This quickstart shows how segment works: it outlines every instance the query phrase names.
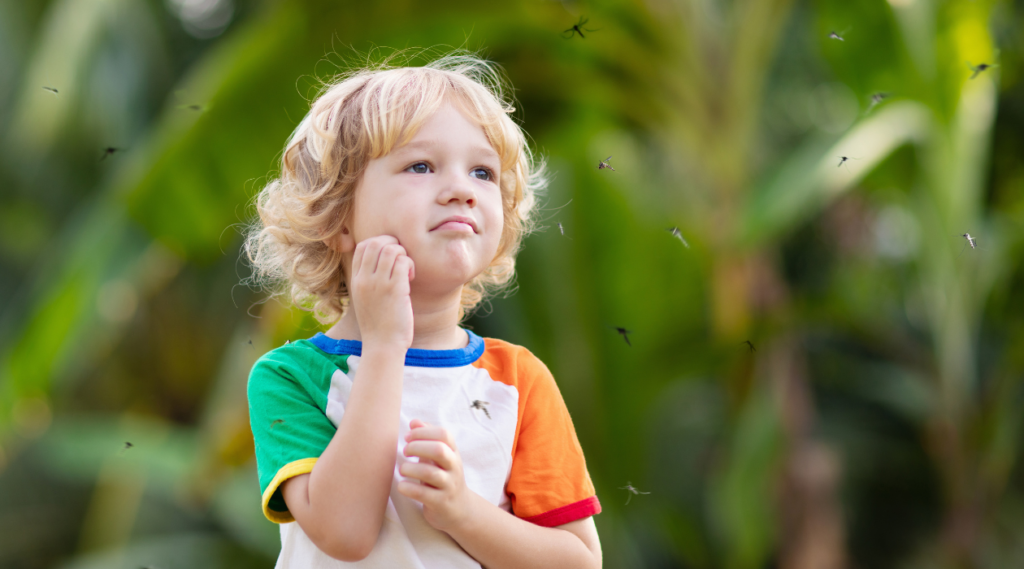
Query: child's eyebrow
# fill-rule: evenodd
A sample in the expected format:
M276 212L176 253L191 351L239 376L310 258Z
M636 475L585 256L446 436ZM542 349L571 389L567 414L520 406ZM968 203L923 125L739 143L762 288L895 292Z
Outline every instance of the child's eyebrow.
M410 142L396 149L395 152L403 152L412 150L433 148L443 146L444 142L434 139L421 140ZM491 146L477 145L470 147L470 151L480 154L486 154L495 158L499 157L497 152Z

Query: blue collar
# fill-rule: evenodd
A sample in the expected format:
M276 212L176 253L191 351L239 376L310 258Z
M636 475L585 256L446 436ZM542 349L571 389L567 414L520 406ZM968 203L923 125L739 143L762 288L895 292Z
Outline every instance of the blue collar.
M416 367L460 367L473 363L483 354L485 347L483 339L469 330L465 330L469 337L469 344L463 348L444 350L408 349L405 358L405 365ZM332 354L361 356L362 345L361 341L330 338L321 332L308 340L322 351Z

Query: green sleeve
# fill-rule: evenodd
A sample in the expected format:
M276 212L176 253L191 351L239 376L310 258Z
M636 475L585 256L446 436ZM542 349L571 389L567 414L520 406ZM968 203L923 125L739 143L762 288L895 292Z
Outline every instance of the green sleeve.
M248 384L248 397L251 429L253 433L263 508L266 517L277 524L294 521L280 492L280 486L287 479L310 471L333 437L336 428L326 415L327 395L333 373L348 366L339 365L319 355L315 348L305 342L295 342L271 351L258 360L251 371Z

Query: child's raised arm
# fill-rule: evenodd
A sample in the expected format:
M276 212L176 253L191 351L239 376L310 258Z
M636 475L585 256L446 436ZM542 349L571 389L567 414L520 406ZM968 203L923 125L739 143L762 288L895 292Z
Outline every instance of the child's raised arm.
M413 337L413 318L409 283L414 277L414 264L393 236L378 236L360 242L355 248L349 288L363 343L361 360L345 410L336 432L310 473L291 478L282 485L283 497L292 515L315 545L330 556L345 561L357 561L369 555L379 536L392 482L398 438L404 359Z

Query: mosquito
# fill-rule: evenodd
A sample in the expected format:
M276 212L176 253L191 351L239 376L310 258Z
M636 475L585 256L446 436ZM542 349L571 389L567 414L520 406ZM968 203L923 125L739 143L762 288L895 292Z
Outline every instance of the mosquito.
M612 155L607 158L599 162L598 169L610 169L611 171L615 171L615 170L609 163L610 159L611 161Z
M836 167L842 167L849 159L859 160L859 158L846 156L839 156L839 162Z
M479 400L474 400L470 406L471 410L476 409L483 411L487 418L492 419L486 406L490 403L485 401Z
M105 160L108 156L112 156L115 153L123 150L123 149L112 147L106 147L103 151L100 161Z
M627 490L629 493L627 499L626 505L628 505L633 495L647 495L651 492L643 492L639 490L632 486L630 482L627 482L627 485L623 487L619 487L619 489Z
M174 94L180 104L176 106L179 109L189 110L199 112L205 111L209 109L209 105L205 105L197 103L188 103L187 101L191 98L185 90L178 90L174 92Z
M255 349L255 347L251 339L251 338L247 341L248 345L254 349Z
M958 257L963 254L964 251L969 244L972 250L980 248L978 245L978 241L977 238L973 237L968 233L966 233L958 236L965 239L966 241Z
M124 454L127 450L131 449L134 445L130 442L126 441L124 445L120 450L120 454Z
M869 106L867 110L869 111L879 104L885 99L891 95L889 93L881 92L871 94L870 98L870 102Z
M578 33L582 39L586 39L582 31L590 32L599 31L599 29L593 29L595 30L587 29L582 27L590 20L582 16L581 15L579 22L570 28L563 31L562 35L564 39L571 39L574 35ZM568 32L568 36L564 35Z
M53 93L54 95L58 95L59 94L57 89L51 87L45 86L41 87L47 91Z
M754 345L750 340L747 340L743 343L748 346L748 349L749 353L753 353L757 351Z
M678 227L671 227L666 229L666 231L670 232L672 236L673 236L680 240L683 245L688 249L690 248L690 244L686 241Z
M976 77L981 73L993 67L998 65L994 64L981 63L976 66L971 64L968 60L967 65L973 72L970 79L974 79Z
M612 328L623 337L627 345L631 347L631 343L627 335L633 332L622 327L610 327Z
M841 41L845 41L845 39L841 34L836 32L833 29L828 36L831 39L835 39ZM847 33L845 29L842 33L843 34Z

